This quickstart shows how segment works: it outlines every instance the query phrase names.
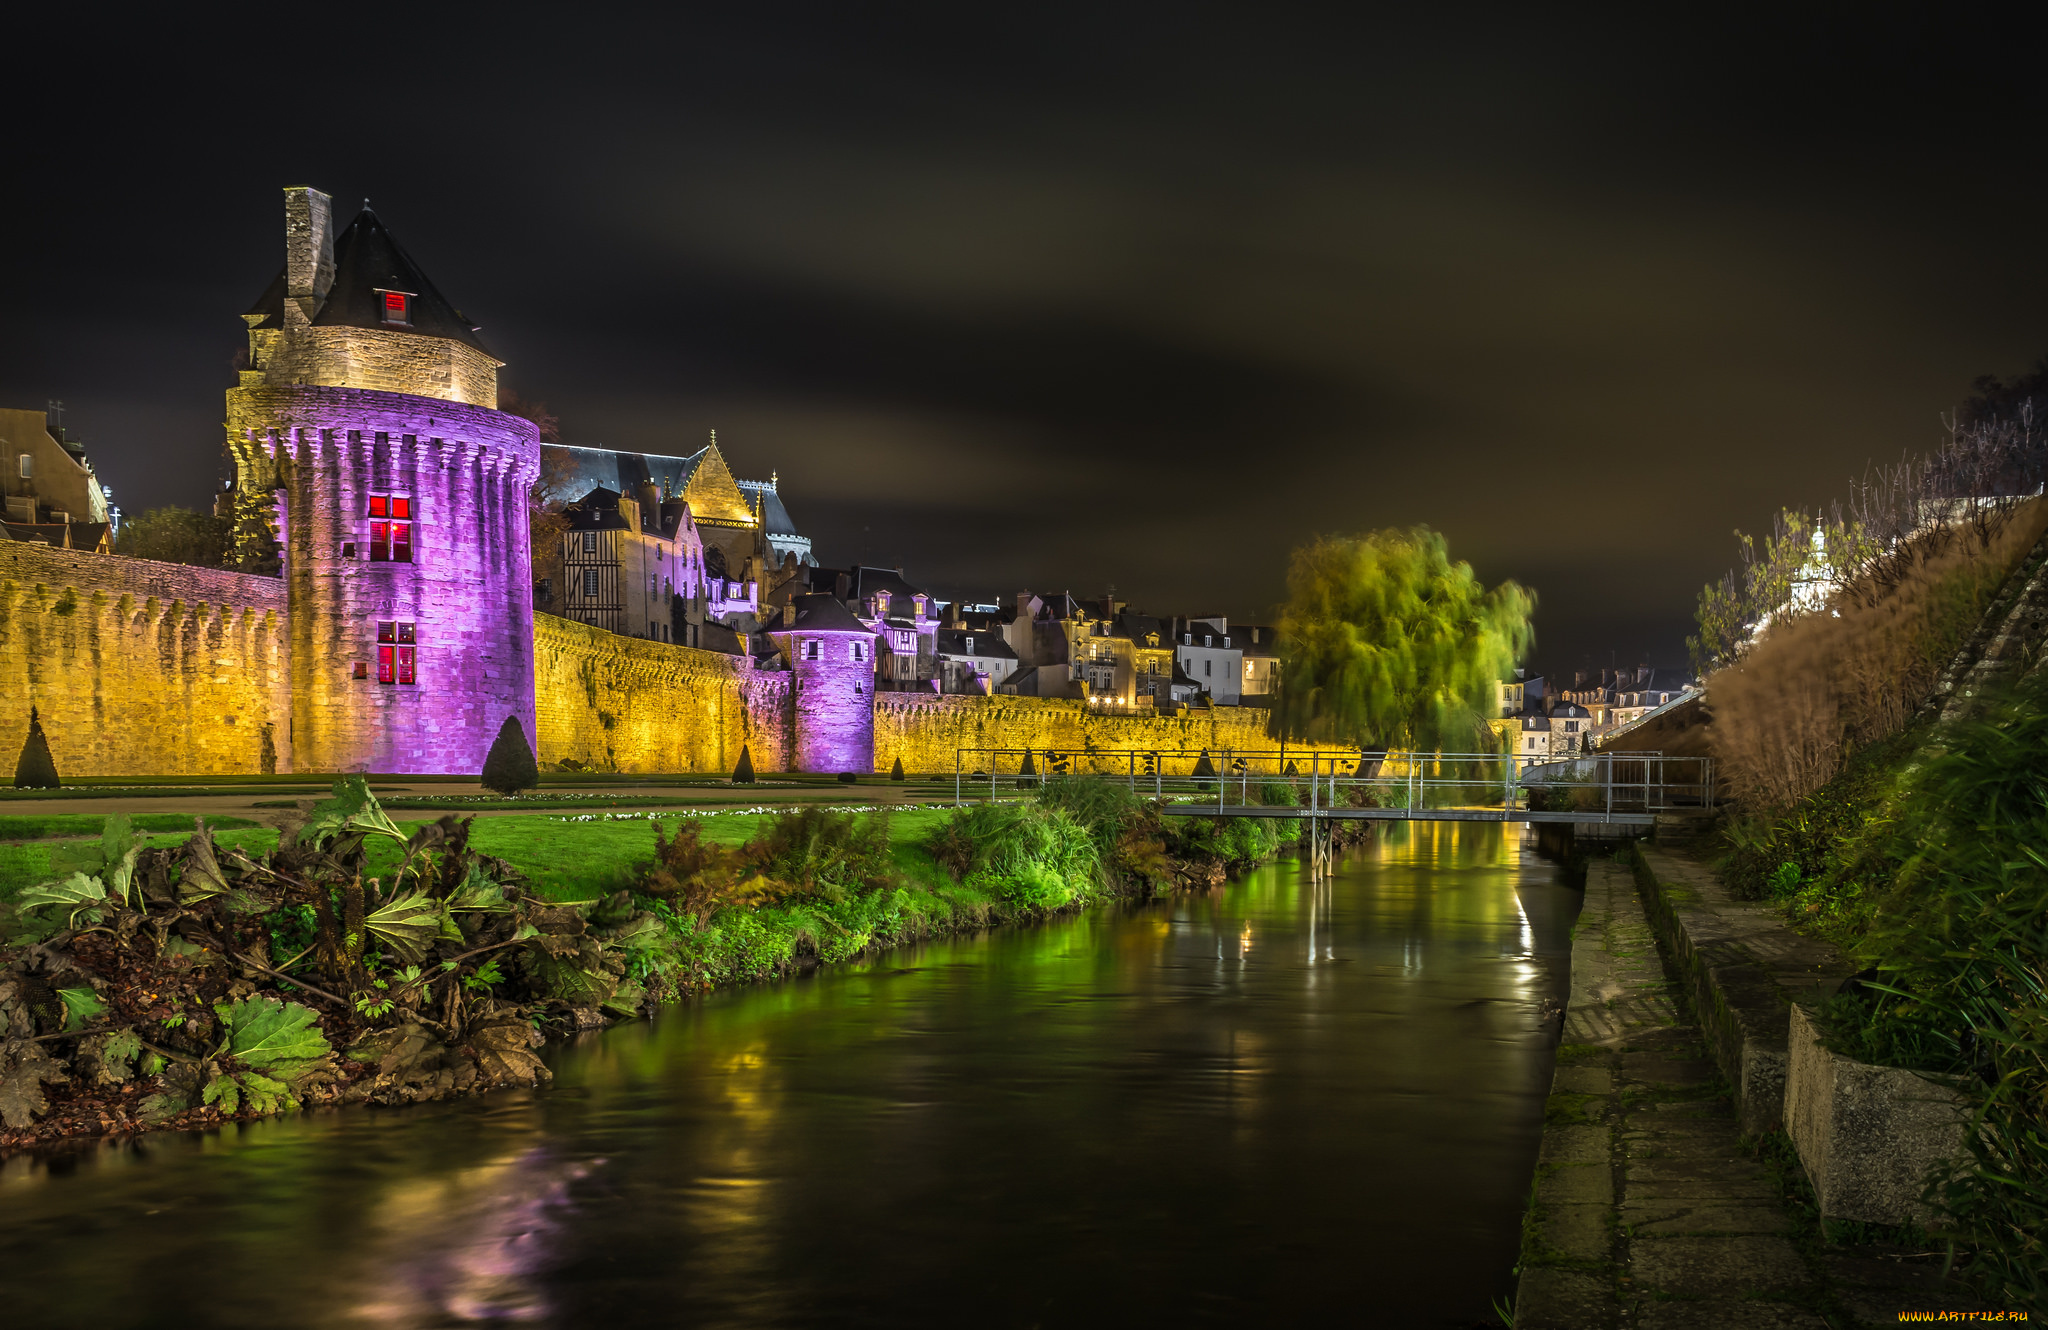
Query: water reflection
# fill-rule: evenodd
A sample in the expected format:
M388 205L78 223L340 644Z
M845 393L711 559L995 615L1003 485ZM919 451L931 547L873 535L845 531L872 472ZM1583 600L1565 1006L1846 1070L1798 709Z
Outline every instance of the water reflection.
M0 1267L13 1325L455 1325L509 1320L552 1325L1051 1325L1101 1321L1310 1321L1349 1308L1385 1325L1469 1322L1508 1286L1550 1060L1540 1004L1556 992L1575 899L1498 828L1440 824L1393 832L1318 884L1287 863L1201 896L887 956L867 966L716 998L552 1050L554 1091L392 1112L343 1111L114 1152L58 1168L18 1160L0 1174Z

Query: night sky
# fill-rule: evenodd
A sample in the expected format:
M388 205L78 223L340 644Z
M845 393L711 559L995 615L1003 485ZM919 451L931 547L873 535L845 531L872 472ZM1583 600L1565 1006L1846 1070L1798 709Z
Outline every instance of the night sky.
M1975 376L2023 371L2048 348L2039 33L1842 10L1806 18L1526 5L1506 14L1434 5L1335 19L1277 6L716 6L628 17L593 6L226 8L191 22L12 16L4 147L9 255L0 292L0 405L31 408L58 397L123 509L206 503L222 472L219 419L247 308L282 262L282 186L308 183L334 194L344 221L364 196L507 365L503 382L556 411L570 443L689 452L713 429L741 476L780 472L786 502L826 563L895 563L941 594L1009 597L1017 588L1117 594L1152 612L1270 616L1291 546L1311 534L1427 521L1490 581L1512 576L1540 591L1539 664L1680 663L1694 594L1777 505L1825 501L1869 461L1928 447Z

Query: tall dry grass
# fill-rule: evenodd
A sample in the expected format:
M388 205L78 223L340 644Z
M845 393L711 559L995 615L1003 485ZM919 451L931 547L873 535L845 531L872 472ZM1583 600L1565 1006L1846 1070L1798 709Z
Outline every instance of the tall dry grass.
M2048 531L2048 499L2019 504L1999 522L1946 527L1900 543L1885 562L1834 595L1825 609L1777 620L1735 663L1712 673L1706 681L1713 720L1709 736L1720 786L1748 813L1766 813L1789 808L1838 774L1850 753L1902 731L1932 691L1943 669L1973 634L2006 577Z

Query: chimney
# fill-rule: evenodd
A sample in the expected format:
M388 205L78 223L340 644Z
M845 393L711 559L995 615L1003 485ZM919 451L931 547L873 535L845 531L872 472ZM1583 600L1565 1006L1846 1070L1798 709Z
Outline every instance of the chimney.
M300 316L298 322L308 323L317 315L333 284L335 269L333 246L331 198L318 190L303 186L286 188L286 249L287 317L295 306Z

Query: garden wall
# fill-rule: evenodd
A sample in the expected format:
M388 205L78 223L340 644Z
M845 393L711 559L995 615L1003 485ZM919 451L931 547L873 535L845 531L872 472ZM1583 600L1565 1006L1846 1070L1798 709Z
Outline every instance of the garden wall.
M275 578L52 548L38 543L0 542L0 761L10 770L25 740L30 705L38 709L60 776L257 774L291 770L284 582Z
M629 772L731 772L745 744L758 772L785 771L789 755L788 674L756 671L750 658L626 637L550 615L535 614L535 688L539 759L544 765L570 760L590 769Z
M1028 748L1069 753L1111 753L1183 750L1274 750L1280 745L1264 733L1268 712L1262 708L1222 707L1170 716L1105 714L1081 700L1000 696L949 696L883 693L876 697L874 739L876 771L888 771L899 757L907 773L951 773L958 747ZM1320 751L1357 755L1356 747L1324 748ZM1308 753L1315 746L1289 743L1288 750Z

